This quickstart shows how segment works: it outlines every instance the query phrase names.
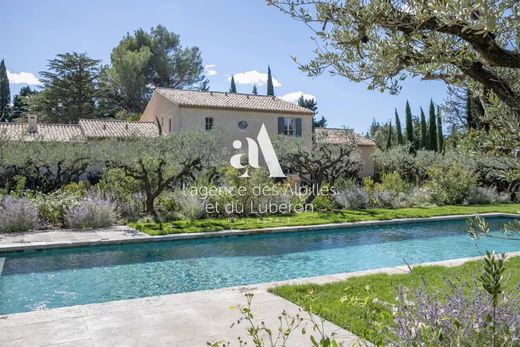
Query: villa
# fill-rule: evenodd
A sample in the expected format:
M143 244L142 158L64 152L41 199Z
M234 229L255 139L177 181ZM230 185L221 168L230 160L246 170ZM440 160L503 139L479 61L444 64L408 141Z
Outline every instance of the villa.
M138 122L96 119L80 119L78 124L58 124L38 123L36 115L30 115L26 124L20 123L0 123L0 132L12 140L31 141L85 141L114 138L150 137L190 130L210 130L216 128L224 129L233 138L256 138L263 123L271 138L278 135L298 137L311 142L313 134L312 123L314 113L310 110L273 96L220 92L184 90L157 88ZM356 141L363 164L360 177L373 176L375 172L372 156L376 148L375 142L354 132L349 132L350 139ZM315 133L317 141L339 144L347 140L344 129L316 128Z

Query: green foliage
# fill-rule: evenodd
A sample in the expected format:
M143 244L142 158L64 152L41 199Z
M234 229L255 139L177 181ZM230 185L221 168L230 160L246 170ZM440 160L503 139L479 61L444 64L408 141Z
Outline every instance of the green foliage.
M444 138L442 122L442 119L439 108L438 110L437 108L437 150L438 152L442 152L444 149Z
M231 77L231 81L230 90L228 90L232 93L237 93L236 85L235 82L233 74Z
M270 95L273 96L275 95L274 90L274 86L272 78L272 75L271 70L269 65L268 67L267 86L267 90L266 95Z
M4 60L2 59L0 62L0 121L3 122L9 119L9 107L11 99L10 94L10 90L9 81Z
M437 118L435 112L435 107L432 100L430 101L429 114L429 134L428 138L429 140L429 144L428 149L435 151L439 150L438 149L437 138L438 140L437 127Z
M58 54L56 58L49 60L48 65L49 71L44 71L40 72L43 87L42 91L29 99L31 111L41 115L41 120L48 122L61 123L75 123L81 118L91 118L95 117L97 112L96 107L97 86L96 86L99 75L99 60L92 59L84 53L73 53Z
M357 335L377 345L382 341L382 334L395 324L392 309L398 299L397 288L405 288L414 293L421 285L426 284L425 290L438 292L441 300L450 286L444 279L449 278L454 282L451 286L456 287L465 283L472 283L476 273L482 272L482 261L472 261L456 267L427 266L423 267L414 267L409 274L395 275L381 274L353 277L345 281L322 285L311 284L303 285L286 285L273 288L273 292ZM520 257L514 257L507 261L507 270L503 273L503 277L511 276L510 280L505 283L502 291L513 294L517 290L516 286L520 279Z
M159 235L180 233L203 232L226 230L234 229L238 230L266 228L272 227L312 225L349 222L381 220L389 220L399 218L426 218L436 216L497 212L508 213L516 213L520 208L519 204L509 204L501 205L495 204L493 205L465 206L450 206L390 209L372 208L357 211L349 210L326 212L307 212L283 216L278 216L227 218L211 218L196 220L173 220L166 223L148 220L144 222L129 223L130 226L152 235Z
M420 148L423 149L428 149L429 145L429 143L427 133L427 124L424 112L421 106L420 113Z
M408 142L409 143L413 145L415 143L414 136L413 119L411 109L408 101L407 100L405 109L406 121L406 138Z
M73 183L65 186L61 189L51 193L45 194L37 193L32 200L38 211L38 215L41 221L51 226L55 226L59 227L65 225L64 215L67 208L76 204L85 196L86 192L85 184L77 184Z
M430 178L426 186L431 192L433 201L434 202L439 205L458 204L462 203L468 195L470 188L476 185L477 181L475 174L465 169L460 164L455 164L448 167L440 166L433 166L428 169L428 174Z
M388 125L388 131L386 143L386 150L390 150L388 149L392 148L392 139L393 135L392 130L392 125L391 121Z
M402 132L401 124L398 113L396 108L395 113L396 132L397 134L397 144L402 145L404 144L404 140Z
M25 86L20 89L19 94L15 95L13 99L13 104L11 109L10 120L28 116L29 108L29 103L28 99L33 95L37 94L36 90L32 90L29 86Z
M253 87L252 92L253 95L258 95L258 91L256 85L256 83Z
M125 174L124 170L117 168L106 170L95 187L104 197L109 197L112 199L123 216L132 218L140 214L143 210L144 202L140 192L139 181Z

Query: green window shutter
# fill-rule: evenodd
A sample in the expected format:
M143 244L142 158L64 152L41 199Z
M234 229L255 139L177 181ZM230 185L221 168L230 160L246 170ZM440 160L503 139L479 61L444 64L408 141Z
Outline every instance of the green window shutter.
M278 134L284 134L284 117L278 117Z
M302 119L300 118L296 118L296 135L297 137L301 137L302 135Z

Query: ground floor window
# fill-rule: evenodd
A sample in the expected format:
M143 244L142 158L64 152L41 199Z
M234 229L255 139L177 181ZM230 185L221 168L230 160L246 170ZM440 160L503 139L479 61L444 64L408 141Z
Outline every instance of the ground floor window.
M284 118L284 135L291 136L295 136L296 134L296 120L292 118Z
M206 130L210 130L213 129L214 125L214 121L213 117L206 117L205 120L205 128Z

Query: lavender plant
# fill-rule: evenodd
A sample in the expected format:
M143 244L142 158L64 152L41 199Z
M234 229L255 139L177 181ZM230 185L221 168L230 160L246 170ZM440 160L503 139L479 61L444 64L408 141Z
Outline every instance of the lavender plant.
M118 218L118 214L116 208L116 204L111 200L105 199L98 195L88 195L77 203L67 208L66 208L64 216L65 222L68 227L80 229L107 227L115 224Z
M429 289L424 282L418 290L413 292L406 288L399 288L397 305L393 309L396 325L390 329L396 339L389 345L400 346L517 346L520 342L520 301L518 295L510 295L503 292L501 284L503 267L496 266L498 259L489 254L487 259L491 264L492 271L485 270L480 280L482 287L476 281L472 284L459 285L446 280L447 288L441 291Z
M38 227L38 215L37 210L33 203L25 198L17 198L7 195L2 198L0 205L0 232L19 232L32 230Z

